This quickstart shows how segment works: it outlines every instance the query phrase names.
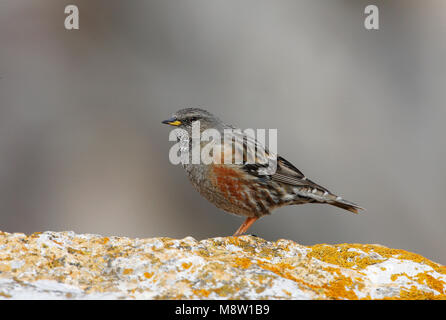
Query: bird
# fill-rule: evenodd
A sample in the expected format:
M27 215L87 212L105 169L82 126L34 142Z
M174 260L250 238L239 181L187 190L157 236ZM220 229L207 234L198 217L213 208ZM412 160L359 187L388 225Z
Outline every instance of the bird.
M217 130L223 137L225 130L231 130L236 136L235 141L239 141L235 148L227 145L231 140L214 142L222 148L220 161L224 155L229 149L233 156L238 152L243 153L243 161L236 162L214 161L207 163L188 161L183 161L182 165L191 183L200 194L219 209L238 216L245 217L244 221L232 236L239 236L247 232L254 222L264 216L270 215L273 210L284 206L311 203L327 204L341 208L357 214L361 210L365 209L332 193L326 188L312 181L291 163L279 155L269 151L265 144L252 137L241 136L238 128L225 123L211 113L201 108L185 108L179 110L162 123L181 129L176 132L176 140L182 145L179 149L192 148L192 132L193 124L199 122L200 134L209 129ZM254 144L257 149L263 151L263 159L259 159L257 153L254 163L247 161L246 153L248 142ZM268 172L266 163L271 159L275 159L275 171ZM208 142L200 142L201 147ZM189 161L193 152L189 152Z

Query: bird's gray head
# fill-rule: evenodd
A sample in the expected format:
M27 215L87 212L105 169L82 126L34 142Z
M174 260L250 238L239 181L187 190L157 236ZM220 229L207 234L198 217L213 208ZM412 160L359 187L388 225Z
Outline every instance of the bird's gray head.
M189 132L191 132L193 122L199 121L200 125L200 132L210 128L219 129L223 128L223 123L219 119L209 112L203 109L197 108L186 108L178 111L173 114L172 117L166 120L162 121L162 123L178 127L179 128L187 130Z

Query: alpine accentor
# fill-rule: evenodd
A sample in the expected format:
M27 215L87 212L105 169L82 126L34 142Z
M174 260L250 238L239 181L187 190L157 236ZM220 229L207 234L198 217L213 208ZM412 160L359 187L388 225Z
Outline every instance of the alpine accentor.
M246 217L246 219L233 236L237 236L246 232L253 223L262 216L270 214L272 210L283 206L310 203L325 203L356 213L363 208L332 193L328 190L310 180L299 170L285 159L269 152L265 146L254 139L239 136L239 144L232 145L226 150L225 146L226 140L221 142L221 151L230 150L233 154L239 151L245 151L242 162L225 164L225 161L195 164L190 162L182 164L185 169L190 180L199 193L216 206L227 212ZM237 129L232 126L226 124L207 111L199 108L188 108L177 111L170 119L161 122L183 129L188 134L178 134L177 139L192 150L192 126L194 122L199 121L200 133L211 128L219 131L224 138L224 129ZM275 160L275 171L269 175L265 168L265 161L258 163L248 162L245 154L247 149L247 141L253 142L257 149L262 148L266 158ZM199 145L205 145L210 142L202 141ZM237 140L238 130L234 130Z

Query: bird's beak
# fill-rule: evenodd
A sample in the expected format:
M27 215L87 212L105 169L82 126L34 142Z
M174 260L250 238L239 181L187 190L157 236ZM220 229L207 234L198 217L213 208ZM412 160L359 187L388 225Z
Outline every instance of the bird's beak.
M167 120L162 121L163 124L166 124L174 126L178 126L182 124L182 122L173 117L174 118L171 118Z

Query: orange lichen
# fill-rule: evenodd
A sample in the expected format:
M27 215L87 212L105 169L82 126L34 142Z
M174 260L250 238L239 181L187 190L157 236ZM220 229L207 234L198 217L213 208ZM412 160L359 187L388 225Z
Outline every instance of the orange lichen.
M0 296L6 298L12 298L12 295L6 293L0 292Z
M291 292L288 291L284 289L281 290L287 295L290 296L292 295Z
M304 281L296 275L293 271L295 267L289 264L283 263L273 264L265 262L259 262L258 265L263 268L273 272L280 276L296 282L308 288L310 288L316 291L324 294L330 299L359 299L353 289L355 286L359 289L365 286L363 283L357 282L346 276L342 275L339 269L328 267L323 269L334 275L336 275L333 280L320 286Z
M311 247L311 251L308 253L308 257L312 257L325 262L347 268L351 268L360 270L370 265L378 263L384 261L379 259L375 259L368 256L362 258L360 253L349 249L353 248L358 249L367 252L360 245L359 248L349 245L344 244L336 245L319 244Z
M210 295L211 291L204 289L192 289L192 292L196 295L204 297L208 297Z
M277 274L281 274L281 275L290 270L293 270L295 267L293 265L286 263L282 263L284 262L273 264L268 262L264 262L260 261L258 264L259 266L263 268L271 271Z
M415 253L410 252L400 249L396 249L388 248L384 246L377 245L359 244L343 244L335 246L347 246L351 248L356 248L363 251L367 253L374 252L380 255L384 258L393 258L401 260L407 260L418 263L427 265L431 267L436 271L442 274L446 274L446 266L443 266L431 261L420 255Z
M412 278L405 273L404 271L403 273L393 274L390 276L390 278L393 282L394 281L398 279L399 277L404 276L408 278L409 279L410 279Z
M281 263L273 264L269 262L259 261L258 266L266 270L268 270L280 276L281 277L291 280L300 284L308 288L311 288L316 290L321 288L320 287L306 282L304 281L295 274L293 273L293 269L295 269L295 267L289 264L285 263Z
M213 289L211 289L211 292L214 292L219 296L225 297L231 295L235 295L239 290L240 292L240 288L236 287L232 285L222 285L221 287Z
M426 272L422 273L421 273L416 276L416 280L421 284L425 284L429 287L437 291L442 294L446 294L446 286L445 282L442 281L433 277Z
M438 295L436 295L433 293L420 290L415 286L410 286L412 287L408 290L404 288L403 287L400 291L400 296L392 299L411 300L446 300L446 295L442 294Z
M0 264L0 272L7 272L11 271L11 266L8 264Z
M322 286L325 290L324 294L325 293L328 298L337 299L343 299L356 300L359 298L353 290L354 284L352 279L348 277L342 275L336 277L335 280L329 283Z
M330 245L324 244L320 244L311 247L312 250L308 253L308 257L316 259L345 268L351 268L359 271L370 265L382 262L390 258L413 261L413 262L428 265L439 273L446 274L446 268L431 261L417 254L397 249L392 249L377 245L347 244ZM416 281L421 284L426 285L440 293L439 295L419 290L413 287L408 291L403 289L401 292L401 299L431 299L433 296L436 299L441 299L446 289L446 284L442 281L437 279L426 272L415 277L411 277L404 273L390 275L393 282L399 277L404 276L411 280ZM355 296L354 292L346 289L350 284L351 279L342 276L338 276L334 282L324 286L327 290L326 294L333 298L351 298ZM361 256L360 252L349 250L350 248L360 250L369 256ZM328 271L332 273L336 272L339 275L339 271L333 268ZM374 253L380 255L375 258L369 257ZM360 284L364 284L358 282L357 285L360 290ZM385 270L385 268L380 269Z
M243 249L243 246L246 245L246 241L242 240L241 237L228 237L227 240L228 244L231 244L235 246L240 247Z
M126 269L124 269L123 272L124 275L127 275L133 273L134 270L130 268Z
M42 233L43 232L35 232L29 236L32 238L36 238L39 237ZM6 233L5 234L6 236Z
M154 274L154 272L149 272L151 273L147 272L144 272L144 277L148 279L150 279Z
M192 263L188 263L184 262L183 264L182 262L182 267L185 269L189 269L192 265Z
M378 245L358 244L339 244L335 245L320 244L310 247L311 251L307 255L325 262L348 268L353 268L359 270L363 269L370 265L382 262L389 258L393 258L401 260L407 260L418 263L427 265L431 267L436 271L442 274L446 274L446 266L442 266L427 259L420 255L400 249L393 249ZM356 249L370 255L366 257L361 257L360 253L353 251L349 251L349 249ZM374 258L370 257L371 253L376 253L383 258L378 257Z
M404 273L395 274L391 275L391 280L394 281L399 277L404 276L411 280L416 282L422 285L426 285L434 290L435 290L441 294L438 296L445 294L446 289L446 285L444 281L435 278L431 276L428 272L428 271L423 272L425 273L416 274L418 275L412 277ZM417 293L420 294L421 291ZM413 289L412 292L413 294Z
M235 259L234 257L235 266L237 266L241 267L245 269L251 266L252 263L250 259L248 258L242 258L236 257Z

